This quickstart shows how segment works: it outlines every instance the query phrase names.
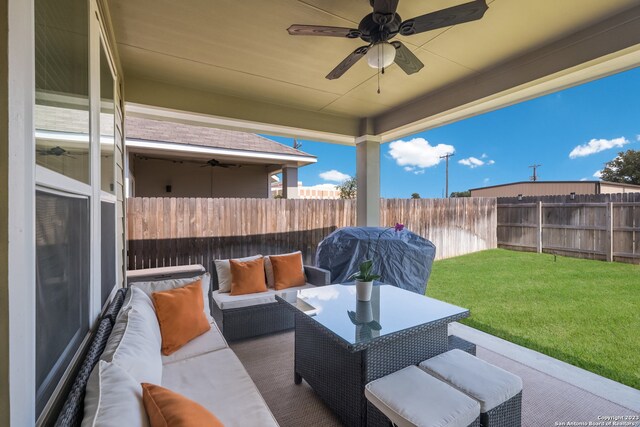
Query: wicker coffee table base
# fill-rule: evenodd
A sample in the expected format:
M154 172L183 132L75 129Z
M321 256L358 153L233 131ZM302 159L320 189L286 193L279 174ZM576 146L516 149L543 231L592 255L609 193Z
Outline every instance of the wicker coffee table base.
M364 387L369 382L442 353L448 350L447 321L429 325L429 327L393 334L378 340L369 347L349 349L341 339L304 314L296 312L295 339L295 374L294 381L298 384L302 378L310 385L319 396L338 416L348 426L389 426L389 420L367 401L364 395Z

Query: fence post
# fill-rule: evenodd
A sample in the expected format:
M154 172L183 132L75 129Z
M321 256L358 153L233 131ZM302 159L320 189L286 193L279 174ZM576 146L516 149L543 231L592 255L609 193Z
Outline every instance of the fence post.
M606 237L606 257L608 262L613 262L613 240L614 236L613 229L613 202L608 202L606 212L606 228L607 232Z
M542 201L538 201L537 204L537 253L542 253L543 242L542 241L542 226L543 222L542 211Z

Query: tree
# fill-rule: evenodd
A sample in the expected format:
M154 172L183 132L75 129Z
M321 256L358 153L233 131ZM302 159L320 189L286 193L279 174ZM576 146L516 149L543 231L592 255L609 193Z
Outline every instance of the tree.
M471 195L470 190L466 190L468 191L456 192L452 192L450 196L450 197L454 198L461 197L470 197Z
M625 152L619 152L616 158L606 163L601 175L601 179L605 181L632 184L640 185L640 151L630 149Z
M357 182L356 177L351 177L342 183L336 186L339 191L341 199L353 199L356 197L357 189Z
M414 199L420 199L421 197L419 193L415 192L411 194L411 198Z

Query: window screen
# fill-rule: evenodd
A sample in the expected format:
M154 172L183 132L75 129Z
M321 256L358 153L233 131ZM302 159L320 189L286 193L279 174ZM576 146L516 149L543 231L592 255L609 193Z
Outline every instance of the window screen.
M116 254L115 207L114 203L102 201L101 204L101 260L102 264L101 273L101 302L103 306L106 301L116 283Z
M89 298L90 278L88 198L69 197L37 190L36 195L36 372L36 415L40 414L89 329Z
M36 151L35 156L37 164L85 183L90 184L89 93L89 45L88 41L89 17L89 2L74 0L35 0L35 62L36 104L34 108L34 117L36 132Z

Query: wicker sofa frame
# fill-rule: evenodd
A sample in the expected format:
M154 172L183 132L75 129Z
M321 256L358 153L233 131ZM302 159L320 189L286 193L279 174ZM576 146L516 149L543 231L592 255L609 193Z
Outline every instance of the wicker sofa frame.
M104 350L117 316L122 306L127 289L121 288L117 292L107 309L101 317L98 326L94 332L86 353L69 391L67 397L55 423L55 427L75 427L81 424L84 414L84 400L87 383L91 372L99 360Z
M484 413L479 414L482 427L520 427L521 425L522 391L513 397L494 408Z
M211 268L211 277L210 308L213 317L226 340L230 342L292 329L295 325L294 314L284 306L276 302L231 309L220 309L212 296L212 292L219 289L216 268ZM321 268L310 266L304 266L307 282L316 286L322 286L330 284L330 272Z

